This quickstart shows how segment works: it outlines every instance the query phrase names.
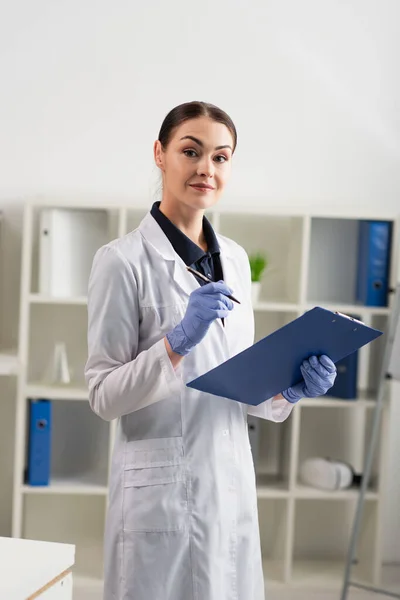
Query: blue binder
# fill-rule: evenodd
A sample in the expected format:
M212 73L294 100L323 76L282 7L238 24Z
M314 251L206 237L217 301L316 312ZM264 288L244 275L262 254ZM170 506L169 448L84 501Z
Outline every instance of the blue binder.
M302 380L300 368L303 360L312 356L326 354L336 363L356 350L382 335L381 331L371 328L353 318L320 307L316 307L301 316L215 368L186 384L188 387L247 404L257 405L274 396Z
M355 400L357 397L357 388L358 366L359 352L357 351L336 362L337 372L337 376L334 384L327 394L330 396L342 399L351 400ZM360 316L352 314L351 317L360 320Z
M367 306L387 306L388 302L388 293L391 243L392 223L387 221L360 221L359 228L358 253L358 264L356 297L357 301Z
M51 456L51 435L52 405L50 400L30 400L29 428L28 464L27 481L28 484L34 486L48 486L50 478Z
M358 350L340 360L336 363L337 371L337 375L333 387L326 393L330 396L347 400L356 400L357 396L357 384L358 362Z

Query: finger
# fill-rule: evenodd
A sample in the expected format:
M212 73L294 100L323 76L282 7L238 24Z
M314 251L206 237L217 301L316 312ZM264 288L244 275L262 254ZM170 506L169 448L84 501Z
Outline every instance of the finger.
M320 378L326 380L330 378L335 372L336 374L336 366L334 371L329 370L325 367L318 361L315 367L313 367L314 371L317 373Z
M211 282L201 287L198 292L202 294L213 294L220 293L226 295L231 295L234 291L222 281L216 282Z
M330 375L336 371L336 368L334 364L333 365L330 360L328 364L332 364L334 369L333 371L325 367L316 356L312 356L311 358L310 356L309 362L311 367L321 378L325 379L329 377Z
M229 310L224 310L220 309L222 310L217 310L215 314L216 314L215 318L226 318L229 316L230 312Z
M223 304L223 308L227 308L231 311L234 307L234 304L228 297L221 293L216 294L207 294L204 298L204 295L201 301L206 303L207 307L216 308L218 303Z
M319 358L319 362L327 369L329 373L333 373L337 371L335 363L326 355L321 355Z
M216 299L212 297L210 298L208 303L207 304L206 309L212 312L219 310L227 310L228 312L233 309L233 304L230 300L223 296L221 296L221 299ZM228 305L226 301L226 299L229 303Z
M317 357L316 356L312 356L309 360L310 368L310 374L313 370L315 372L317 376L324 379L324 378L328 377L330 373L325 368L319 361Z
M321 379L325 379L309 364L309 361L304 361L302 365L301 369L303 376L304 379L317 386L321 385Z
M226 295L222 294L221 293L218 297L218 301L222 304L223 304L223 308L227 308L230 310L232 310L234 308L234 304L232 300L229 299Z
M307 382L312 382L311 377L310 379L309 374L308 372L304 366L304 364L300 366L300 370L304 381L307 387Z

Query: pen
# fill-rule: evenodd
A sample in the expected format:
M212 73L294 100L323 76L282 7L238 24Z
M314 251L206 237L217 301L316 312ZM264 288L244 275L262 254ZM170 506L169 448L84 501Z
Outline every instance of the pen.
M190 272L198 277L204 281L208 283L212 283L213 281L198 271L186 265L186 269ZM231 295L227 295L227 297L238 304L240 304L240 303L236 298Z

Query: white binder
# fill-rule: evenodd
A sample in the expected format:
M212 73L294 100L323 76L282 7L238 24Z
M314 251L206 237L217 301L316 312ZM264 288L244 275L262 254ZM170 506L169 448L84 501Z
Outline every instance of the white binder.
M65 297L86 296L89 278L93 257L96 251L108 241L108 213L103 210L81 210L58 208L41 209L40 217L39 246L39 293L55 297Z

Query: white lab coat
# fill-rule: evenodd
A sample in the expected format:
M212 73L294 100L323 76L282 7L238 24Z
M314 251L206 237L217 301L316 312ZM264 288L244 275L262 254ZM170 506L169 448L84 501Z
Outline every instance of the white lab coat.
M110 480L109 501L105 537L105 600L264 600L264 595L254 470L247 428L247 413L282 422L290 413L292 405L283 400L268 400L256 408L187 388L184 384L253 344L254 326L251 302L249 262L245 251L232 240L218 235L224 279L240 301L226 319L224 328L220 319L212 323L204 338L174 371L162 339L184 316L190 293L199 285L182 261L153 217L148 213L138 229L100 249L94 259L89 286L88 318L88 359L85 371L92 410L105 420L118 419Z

